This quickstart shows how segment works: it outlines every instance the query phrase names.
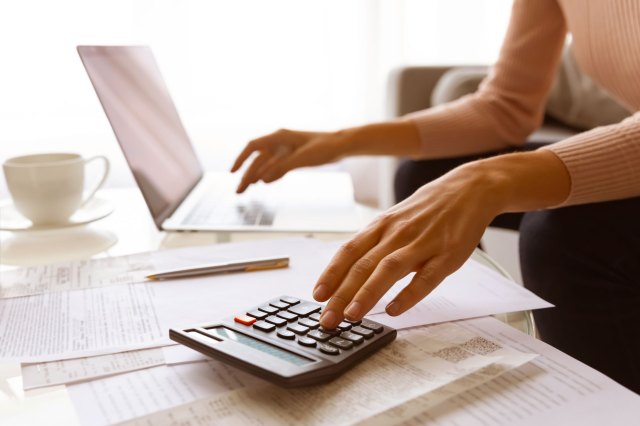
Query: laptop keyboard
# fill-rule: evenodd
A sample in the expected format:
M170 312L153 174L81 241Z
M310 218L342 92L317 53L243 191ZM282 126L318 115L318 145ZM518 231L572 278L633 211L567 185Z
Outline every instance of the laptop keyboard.
M260 201L254 200L233 204L222 202L210 194L201 198L184 220L182 224L189 225L235 226L240 225L252 225L269 226L273 224L275 213L273 208Z

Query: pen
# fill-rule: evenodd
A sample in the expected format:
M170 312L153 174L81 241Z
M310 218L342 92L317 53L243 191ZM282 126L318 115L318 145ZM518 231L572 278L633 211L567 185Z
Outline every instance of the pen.
M196 276L230 272L248 272L288 267L289 263L289 257L279 257L275 258L263 258L221 263L180 268L150 274L146 278L150 280L158 280Z

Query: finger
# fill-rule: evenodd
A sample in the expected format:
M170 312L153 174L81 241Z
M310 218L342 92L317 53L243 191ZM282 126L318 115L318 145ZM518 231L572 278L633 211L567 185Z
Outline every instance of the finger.
M270 183L278 179L283 176L286 172L279 174L274 175L272 171L275 168L280 168L282 162L286 161L286 158L283 158L283 155L287 155L282 153L273 157L267 162L264 165L261 169L259 173L261 179L266 183Z
M399 280L411 272L420 261L424 254L422 250L417 251L415 246L406 246L384 257L379 263L373 272L362 286L357 292L344 312L346 318L353 321L360 320L366 313L370 311L389 289Z
M271 154L263 153L258 155L245 172L237 188L237 193L243 193L249 185L257 181L258 174L263 165L271 158Z
M378 234L374 231L366 231L358 234L340 247L318 279L313 291L313 295L314 299L321 302L327 300L339 286L353 264L373 247L378 243Z
M390 251L389 247L377 246L371 250L356 261L350 269L345 278L331 297L325 308L319 321L323 327L331 329L335 328L343 319L345 309L359 290L376 268L379 263Z
M325 163L324 158L318 155L315 155L311 149L299 148L286 157L281 160L283 161L275 162L267 168L266 166L262 177L263 181L267 183L272 182L282 177L291 170L302 167L320 165Z
M409 309L419 302L432 292L446 277L451 272L447 266L443 256L438 256L431 259L419 270L416 273L409 284L387 305L386 311L389 315L396 316L401 314Z
M270 144L272 139L272 135L268 135L263 137L250 141L241 152L236 159L231 169L231 173L237 171L253 152L261 150L265 148Z

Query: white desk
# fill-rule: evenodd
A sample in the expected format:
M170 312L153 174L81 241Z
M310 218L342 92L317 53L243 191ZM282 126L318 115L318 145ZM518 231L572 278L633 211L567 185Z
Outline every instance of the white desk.
M153 222L140 193L136 188L102 190L98 196L110 200L115 204L115 211L109 217L86 226L56 230L22 233L0 232L0 273L17 265L26 266L98 256L114 256L166 248L211 244L222 242L284 237L292 233L241 233L191 232L169 233L158 231ZM19 363L0 363L0 424L22 424L26 425L43 424L78 424L75 413L63 386L25 392L21 388ZM532 324L524 314L506 314L499 318L532 335ZM326 240L346 239L350 235L342 233L321 233L317 234L300 234ZM360 205L360 211L364 224L369 222L378 211ZM474 258L504 273L490 258L478 250Z

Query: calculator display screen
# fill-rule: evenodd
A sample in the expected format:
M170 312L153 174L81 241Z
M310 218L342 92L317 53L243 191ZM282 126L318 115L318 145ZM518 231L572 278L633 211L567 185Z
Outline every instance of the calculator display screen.
M304 357L261 341L248 336L225 327L215 327L206 329L209 332L224 338L235 341L239 343L268 354L295 365L303 365L312 363L314 360Z

